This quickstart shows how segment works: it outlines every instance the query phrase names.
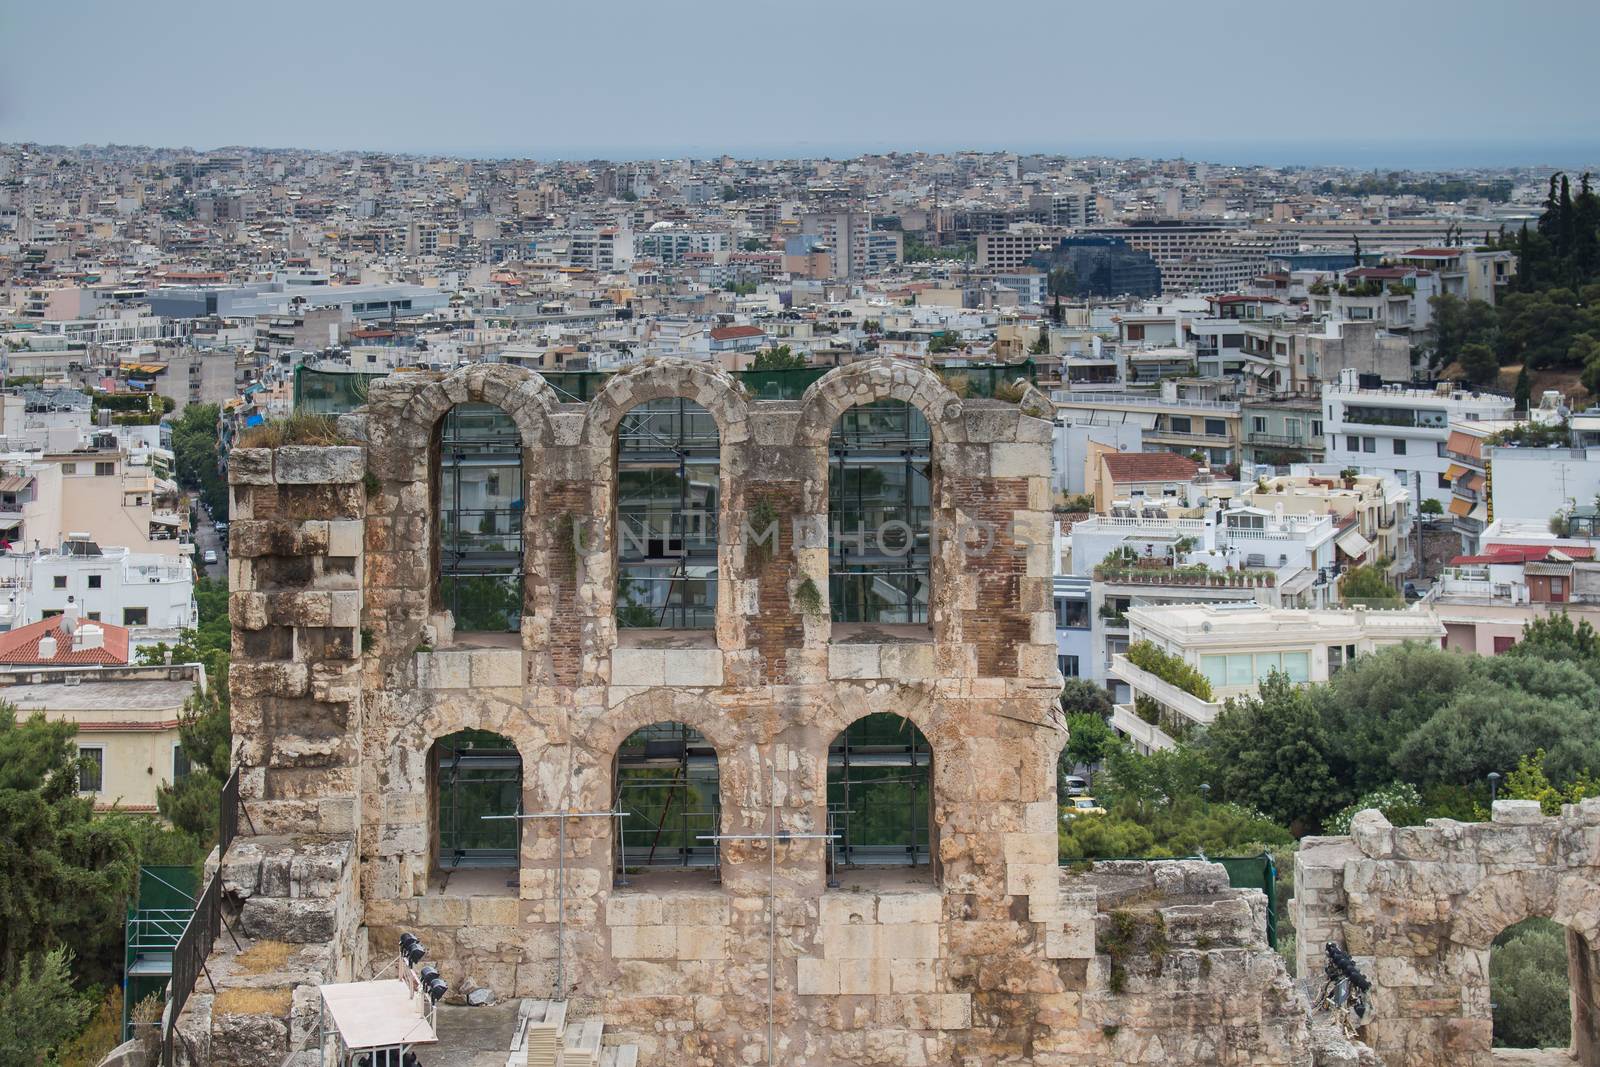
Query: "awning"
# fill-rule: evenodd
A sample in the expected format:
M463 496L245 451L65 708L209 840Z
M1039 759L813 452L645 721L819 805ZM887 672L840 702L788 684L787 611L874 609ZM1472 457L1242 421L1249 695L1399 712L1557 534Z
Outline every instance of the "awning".
M1446 444L1446 450L1476 459L1481 457L1481 450L1482 438L1472 434L1457 430L1450 432Z
M1465 482L1465 488L1477 493L1481 493L1485 487L1486 481L1484 475L1474 473L1468 476Z
M1353 528L1336 538L1335 544L1342 551L1352 558L1364 558L1371 548L1371 542L1366 539L1357 528Z
M1472 510L1473 506L1472 502L1460 497L1453 497L1448 506L1448 511L1453 515L1460 517L1467 517Z
M172 516L153 514L149 521L153 524L157 524L165 526L178 526L181 520L176 516Z
M1469 472L1469 468L1460 464L1452 463L1445 473L1445 479L1452 482Z

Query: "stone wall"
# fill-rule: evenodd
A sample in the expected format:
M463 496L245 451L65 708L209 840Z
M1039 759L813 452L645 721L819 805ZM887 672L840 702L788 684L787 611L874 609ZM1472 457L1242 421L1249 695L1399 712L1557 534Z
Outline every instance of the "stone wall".
M1164 920L1177 932L1200 907L1218 943L1118 969L1119 992L1097 946L1099 891L1064 891L1056 860L1055 760L1063 738L1051 597L1049 404L1031 391L1020 404L957 398L922 367L879 359L830 371L797 402L751 401L732 378L703 364L665 359L615 375L589 405L563 404L537 374L488 364L442 376L405 372L372 384L369 407L339 422L356 447L234 454L234 615L244 647L234 680L236 745L258 830L347 845L372 959L385 957L402 928L418 932L457 993L486 985L502 996L569 997L574 1017L599 1012L655 1064L714 1065L762 1062L770 1023L776 1061L794 1065L1154 1062L1180 1047L1211 1063L1306 1063L1304 1034L1282 1010L1283 970L1259 939L1240 940L1257 907L1220 889L1213 874L1129 875L1145 895L1188 894ZM440 890L427 763L435 740L466 727L490 730L513 741L523 761L523 811L609 809L617 748L635 729L666 720L697 729L717 750L724 835L825 829L828 744L853 721L879 711L905 717L924 733L932 750L932 875L855 891L828 888L822 841L724 841L719 883L613 885L613 821L567 819L563 903L555 822L524 823L514 889ZM642 401L689 397L712 413L723 441L717 628L682 640L619 632L613 618L614 432L624 413ZM933 551L930 626L834 632L827 609L827 435L847 407L887 397L922 410L932 430L933 511L944 535ZM435 426L454 403L496 403L519 427L525 452L525 609L520 637L507 644L459 634L435 602ZM782 539L773 552L750 551L737 534L751 508L779 515ZM992 544L972 552L953 532L976 519L995 525ZM822 612L802 611L795 595L808 580L823 596ZM295 481L319 462L328 470L320 489ZM1212 967L1231 984L1219 995Z
M1486 1067L1494 1061L1488 971L1491 942L1507 927L1530 917L1548 917L1568 927L1569 971L1574 991L1574 1052L1578 1064L1600 1064L1600 1020L1591 1006L1600 1002L1595 947L1600 945L1600 799L1564 806L1560 816L1544 817L1535 801L1497 801L1488 824L1429 819L1425 826L1394 828L1375 810L1357 814L1348 837L1305 838L1296 857L1294 906L1301 976L1321 975L1323 944L1340 942L1375 983L1374 1020L1365 1030L1366 1039L1391 1067Z

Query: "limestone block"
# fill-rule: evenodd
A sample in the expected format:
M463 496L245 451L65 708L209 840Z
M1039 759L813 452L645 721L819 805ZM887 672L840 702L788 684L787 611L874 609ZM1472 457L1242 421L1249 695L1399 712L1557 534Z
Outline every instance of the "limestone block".
M332 557L352 557L362 555L364 547L365 525L361 520L333 520L328 523L328 543L327 554Z
M519 901L513 897L475 897L469 899L469 921L474 926L498 926L513 927L519 923Z
M665 663L663 650L618 647L612 651L611 682L612 686L659 686L665 684Z
M313 944L329 941L335 937L338 927L335 903L328 899L302 898L291 899L258 895L247 900L242 907L239 920L241 929L251 937L297 944Z
M880 925L877 929L877 954L893 959L926 959L937 958L940 954L939 926L935 923L896 923Z
M819 909L819 924L823 926L837 926L852 924L872 923L876 921L878 900L875 895L862 893L830 892L821 897Z
M990 446L990 474L994 477L1015 477L1050 476L1051 455L1049 450L1030 444L997 443Z
M612 955L619 958L667 960L677 958L676 927L664 926L616 926L610 928Z
M426 926L464 926L469 920L469 899L461 897L426 896L417 900L417 923Z
M1096 955L1095 924L1091 917L1087 920L1079 919L1065 922L1060 929L1046 930L1046 956L1052 959L1090 959Z
M661 651L662 660L663 684L671 686L706 687L722 686L723 682L723 654L717 649L666 649Z
M1351 821L1350 828L1351 837L1366 856L1374 858L1386 857L1394 852L1394 834L1392 826L1382 812L1376 809L1365 809L1355 814Z
M350 628L360 626L360 592L355 590L330 592L331 603L330 608L330 625L334 627Z
M892 991L897 994L914 993L930 993L935 991L938 985L937 964L933 959L895 959L890 961Z
M1539 800L1529 800L1499 799L1495 801L1492 807L1492 822L1499 824L1513 824L1517 825L1536 824L1544 820Z
M880 646L880 668L882 677L905 681L911 681L938 677L934 644L930 642L905 642Z
M1021 833L1004 834L1004 850L1005 860L1008 865L1055 865L1058 857L1058 844L1054 834Z
M1028 895L1048 892L1059 879L1059 869L1054 863L1046 865L1030 864L1008 864L1006 868L1006 892L1011 895Z
M883 924L936 923L942 919L942 895L936 892L921 893L891 893L880 896L877 903L877 918Z
M664 905L663 910L671 921L683 926L727 927L731 922L731 911L728 900L721 896L709 898L675 894L670 900L670 906Z
M882 677L881 656L882 646L875 644L834 644L828 646L828 675L830 679L861 679Z
M727 941L728 932L725 927L681 925L675 928L677 935L677 958L681 960L720 960L728 958Z
M228 477L229 483L235 485L273 485L273 452L267 449L235 448L227 456Z
M523 680L523 653L517 649L481 649L468 652L470 664L469 670L472 689L521 686Z
M840 965L838 961L805 957L798 959L797 990L800 995L814 995L835 996L840 993Z
M231 594L229 602L230 618L234 626L242 630L257 631L265 628L268 624L268 608L265 594L254 592L238 591Z
M892 974L889 960L881 958L853 958L836 960L839 984L838 992L842 995L888 994L892 992Z
M611 926L655 926L663 923L663 911L661 897L612 893L606 902L606 923Z
M426 689L467 689L470 685L470 653L466 651L437 651L429 653L418 653L416 657L419 688Z
M274 450L274 478L280 484L347 484L361 481L365 473L365 449L355 446L315 446L287 445Z
M881 927L875 924L841 926L823 925L819 927L818 940L822 947L825 958L839 960L851 960L877 957L881 955L880 942Z

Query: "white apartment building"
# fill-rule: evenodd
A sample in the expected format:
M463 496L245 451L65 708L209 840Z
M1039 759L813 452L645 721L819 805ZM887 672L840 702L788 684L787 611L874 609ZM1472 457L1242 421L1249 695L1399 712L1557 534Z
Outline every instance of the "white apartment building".
M1354 371L1345 370L1336 383L1326 383L1322 389L1327 466L1392 476L1416 493L1418 501L1433 499L1447 509L1452 498L1451 461L1446 448L1452 421L1474 422L1509 419L1515 404L1507 397L1440 386L1436 391L1398 386L1361 388Z
M75 613L86 620L110 622L130 629L135 646L176 640L180 630L198 625L192 565L186 560L164 555L130 552L126 547L102 547L87 538L70 537L59 544L36 551L17 551L0 554L0 632L37 622L50 615Z
M1126 613L1130 643L1147 641L1199 671L1211 685L1211 699L1196 696L1131 663L1125 654L1113 656L1112 674L1127 684L1132 699L1116 705L1111 725L1143 752L1173 747L1176 736L1214 721L1228 698L1253 696L1269 674L1277 670L1296 683L1323 683L1344 666L1383 647L1414 640L1441 647L1446 630L1435 613L1423 607L1389 611L1353 610L1299 610L1250 605L1177 604L1130 608Z
M628 226L601 226L573 230L569 240L568 259L570 265L601 272L625 270L633 263L635 246L634 235Z
M657 223L648 231L636 234L634 238L635 254L637 258L650 258L665 266L676 266L691 254L712 254L729 252L731 248L731 240L727 232L688 229L672 223Z

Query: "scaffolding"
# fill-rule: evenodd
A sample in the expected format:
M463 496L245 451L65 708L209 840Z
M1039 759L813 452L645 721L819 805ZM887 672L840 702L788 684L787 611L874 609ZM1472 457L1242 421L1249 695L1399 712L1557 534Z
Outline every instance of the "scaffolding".
M696 731L680 723L658 723L635 732L621 746L616 757L614 810L627 814L620 827L615 861L619 884L626 884L627 874L645 869L671 868L708 870L720 878L720 851L716 843L701 838L721 832L718 767L715 749Z
M827 789L829 832L835 835L829 873L848 867L928 866L931 862L932 752L924 736L912 723L898 716L881 712L856 721L838 736L829 747Z
M625 414L618 429L617 492L618 576L616 611L619 626L683 629L713 629L716 615L720 440L715 420L703 407L685 399L670 398L643 403Z
M489 817L513 815L520 809L522 760L509 740L486 731L464 730L441 739L434 745L435 779L437 786L437 864L443 869L518 868L520 823L514 820L487 821Z
M524 480L522 443L515 422L502 410L494 405L470 403L453 406L442 421L440 433L439 513L440 517L440 605L453 613L457 632L519 632L522 610Z
M132 1039L132 1012L140 1002L151 997L162 998L173 969L173 953L195 909L197 884L196 869L188 866L141 866L136 890L126 912L122 1024L123 1040Z
M830 597L834 622L900 624L926 624L928 620L931 526L931 433L923 415L905 401L883 400L846 409L832 430L829 447L829 523L831 536Z

